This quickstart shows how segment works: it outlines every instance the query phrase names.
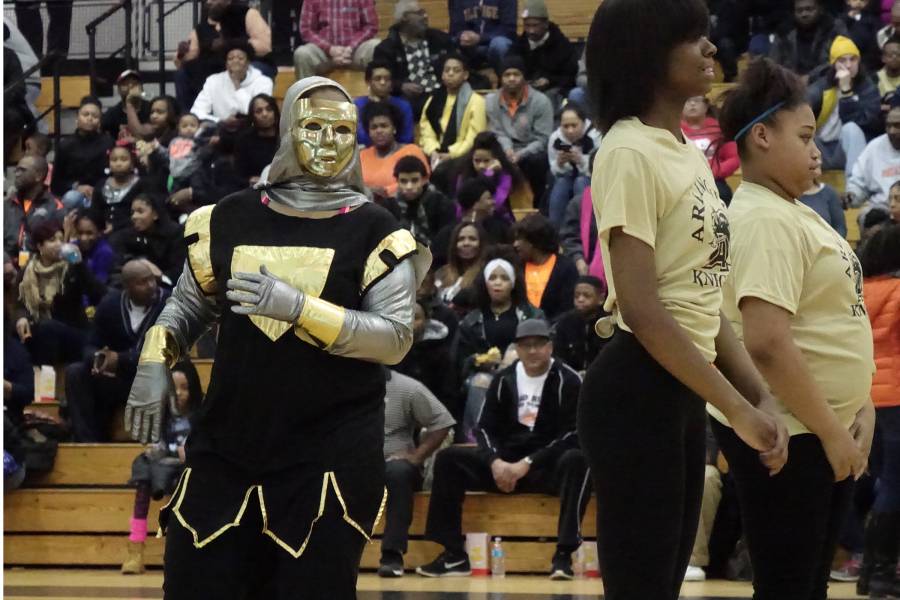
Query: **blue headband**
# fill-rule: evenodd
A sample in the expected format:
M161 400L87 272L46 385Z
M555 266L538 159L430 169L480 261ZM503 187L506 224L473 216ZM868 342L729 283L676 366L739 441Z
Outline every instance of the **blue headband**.
M784 100L764 112L752 120L746 125L735 135L734 140L736 142L743 136L748 133L751 128L756 124L763 121L783 107L785 104Z

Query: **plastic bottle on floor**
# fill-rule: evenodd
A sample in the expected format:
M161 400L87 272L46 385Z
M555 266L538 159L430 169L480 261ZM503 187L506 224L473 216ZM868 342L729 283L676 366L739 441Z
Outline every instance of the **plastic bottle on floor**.
M505 554L502 545L502 541L500 537L495 537L491 547L491 569L492 577L497 578L505 577Z

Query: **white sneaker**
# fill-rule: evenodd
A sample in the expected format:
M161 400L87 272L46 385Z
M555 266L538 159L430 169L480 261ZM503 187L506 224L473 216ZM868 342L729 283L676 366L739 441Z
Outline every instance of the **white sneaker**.
M684 581L689 582L701 582L706 580L706 575L704 570L700 567L692 566L688 566L684 577Z

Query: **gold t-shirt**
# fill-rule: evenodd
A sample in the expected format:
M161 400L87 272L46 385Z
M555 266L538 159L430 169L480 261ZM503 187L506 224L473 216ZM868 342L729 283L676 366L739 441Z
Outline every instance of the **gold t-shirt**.
M638 118L619 120L605 137L595 160L591 189L609 292L604 309L615 314L618 326L630 331L616 307L617 299L609 251L609 233L612 228L621 227L625 233L643 241L654 249L655 255L658 296L663 305L685 330L705 358L711 362L716 358L715 339L719 331L723 284L730 269L729 248L729 229L725 206L720 198L706 158L690 140L678 141L669 131L644 125Z
M805 360L813 377L841 422L849 427L859 409L869 398L874 367L872 332L863 299L863 278L860 264L849 244L814 211L798 201L788 202L765 187L744 182L737 191L728 210L732 233L732 274L725 286L723 311L741 338L743 331L739 302L745 297L756 297L791 312L791 333ZM779 402L783 419L791 436L810 431ZM727 419L709 405L709 413L727 426Z

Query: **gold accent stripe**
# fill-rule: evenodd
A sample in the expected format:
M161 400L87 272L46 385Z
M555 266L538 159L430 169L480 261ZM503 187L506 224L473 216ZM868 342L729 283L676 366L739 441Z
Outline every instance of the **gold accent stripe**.
M301 313L296 323L296 327L302 328L299 332L295 329L295 333L300 336L304 331L322 343L325 348L333 344L340 333L344 323L345 309L329 302L307 294L304 303Z
M181 505L188 487L189 477L189 472L185 479L181 493L172 511L182 526L192 534L194 546L199 549L207 545L232 527L239 525L247 506L252 492L257 486L252 486L248 488L245 494L244 499L233 521L224 525L205 539L200 540L198 531L190 526L180 512Z
M386 250L391 254L397 262L416 252L417 246L415 239L407 229L400 229L386 236L367 257L361 287L363 293L374 283L392 269L394 265L387 264L380 256Z
M187 475L191 468L185 468L182 472L174 489L172 494L167 502L160 508L159 512L160 514L170 506L175 499L179 495L181 487L187 476ZM161 525L158 525L156 536L158 538L163 538L164 532Z
M143 345L139 359L139 364L154 363L165 364L171 369L179 359L180 351L173 333L165 327L161 325L153 325L147 331L144 338Z
M196 234L199 239L189 245L187 251L189 264L192 272L203 292L209 295L217 292L217 284L213 271L210 252L210 225L212 212L215 205L209 205L197 209L190 214L185 224L184 236L187 238Z
M328 473L324 473L323 478L319 506L317 515L310 524L309 530L304 540L299 549L295 550L288 544L268 528L268 520L264 502L262 486L258 486L258 491L263 520L263 532L275 541L279 546L290 554L293 558L297 559L304 553L313 532L314 527L317 521L323 516L325 508L329 480Z

